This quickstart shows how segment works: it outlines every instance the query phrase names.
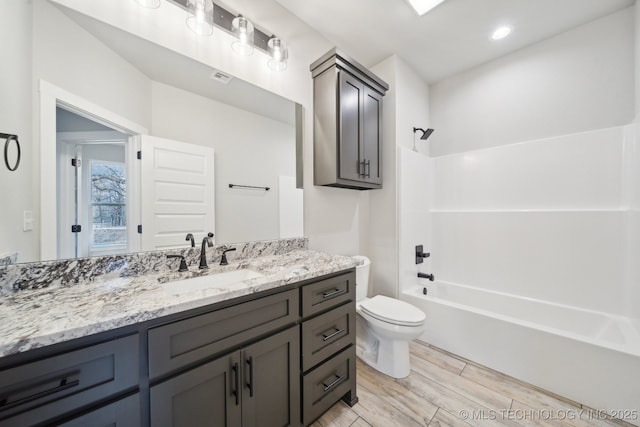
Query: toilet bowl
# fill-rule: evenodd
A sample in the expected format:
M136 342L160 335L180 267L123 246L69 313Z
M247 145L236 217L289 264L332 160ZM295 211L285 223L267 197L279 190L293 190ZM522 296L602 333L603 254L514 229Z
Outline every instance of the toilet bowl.
M422 311L406 302L380 295L371 298L367 297L369 281L370 260L362 255L353 258L362 262L356 269L356 354L363 361L378 371L394 378L404 378L410 374L409 349L408 343L422 334L424 328L425 315Z

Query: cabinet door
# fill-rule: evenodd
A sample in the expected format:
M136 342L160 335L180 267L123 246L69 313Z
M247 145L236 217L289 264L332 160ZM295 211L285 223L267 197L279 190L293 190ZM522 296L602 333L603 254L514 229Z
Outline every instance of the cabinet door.
M371 183L382 184L382 163L381 159L382 149L382 96L373 90L365 86L364 88L363 123L363 154L360 160L364 162L364 180Z
M364 171L364 163L362 163L362 130L364 86L360 81L341 70L340 75L340 85L338 105L339 109L338 117L339 121L339 172L340 178L349 180L358 181L362 180Z
M294 425L300 425L300 388L299 367L300 363L299 354L299 329L297 325L247 347L242 351L244 370L243 382L242 411L243 426L250 427L280 427Z
M150 392L151 414L151 427L158 427L171 426L176 427L237 426L241 425L240 379L240 352L234 352L152 387Z

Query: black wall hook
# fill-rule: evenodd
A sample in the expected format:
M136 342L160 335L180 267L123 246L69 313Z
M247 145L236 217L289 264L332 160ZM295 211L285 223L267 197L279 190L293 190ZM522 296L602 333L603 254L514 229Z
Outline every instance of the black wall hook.
M0 133L0 138L5 138L4 153L4 158L5 164L10 171L16 171L20 163L21 157L21 149L19 141L17 135L11 134ZM15 141L16 146L17 150L17 156L15 162L12 167L10 163L8 152L11 141Z

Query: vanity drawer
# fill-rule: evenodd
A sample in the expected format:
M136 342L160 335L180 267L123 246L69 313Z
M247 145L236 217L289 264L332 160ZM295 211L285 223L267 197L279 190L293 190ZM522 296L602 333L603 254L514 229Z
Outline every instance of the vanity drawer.
M344 305L304 322L302 326L302 366L304 372L351 344L355 344L355 303L351 301Z
M137 334L122 338L29 363L5 370L0 372L0 426L21 426L38 424L78 409L113 395L124 390L139 386L139 338Z
M308 285L302 287L302 315L305 317L324 311L350 300L355 300L355 272L348 273L333 277Z
M352 346L309 373L303 377L303 424L307 426L328 409L350 390L355 392L356 359L355 352L355 347Z
M190 365L209 358L254 338L273 331L283 326L297 322L299 310L298 291L293 289L288 291L250 301L177 322L151 329L148 334L149 352L149 375L152 380L184 366Z

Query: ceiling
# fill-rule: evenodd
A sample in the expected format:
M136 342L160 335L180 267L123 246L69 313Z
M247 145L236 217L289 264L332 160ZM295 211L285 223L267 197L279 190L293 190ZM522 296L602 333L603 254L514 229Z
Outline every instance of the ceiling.
M396 53L428 82L433 83L452 75L481 64L631 5L635 0L447 0L425 15L419 17L405 0L276 0L350 56L367 66L371 66ZM489 37L495 28L501 25L513 26L512 35L499 41L491 41Z

